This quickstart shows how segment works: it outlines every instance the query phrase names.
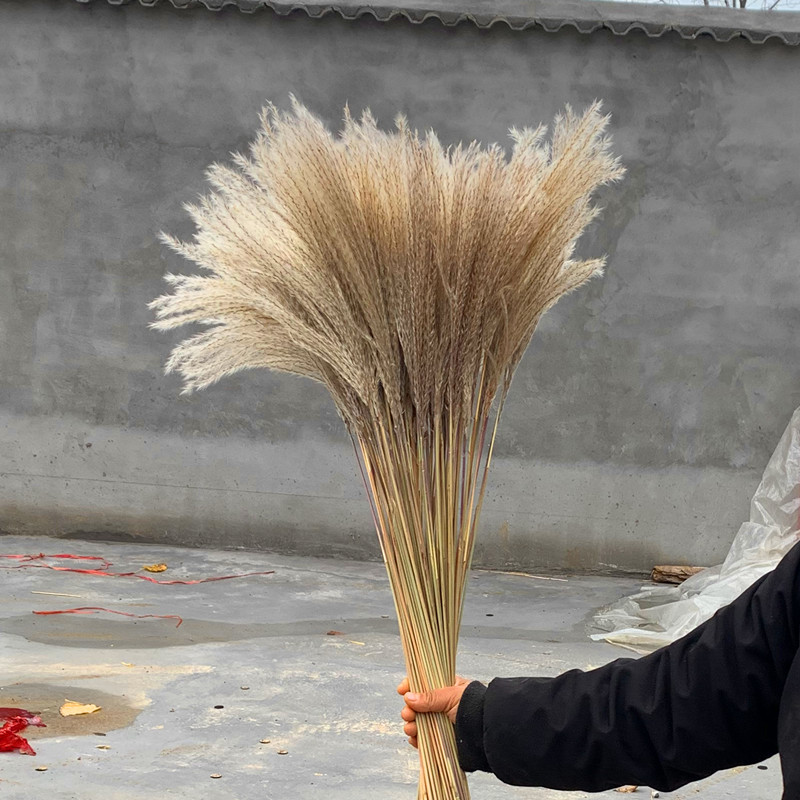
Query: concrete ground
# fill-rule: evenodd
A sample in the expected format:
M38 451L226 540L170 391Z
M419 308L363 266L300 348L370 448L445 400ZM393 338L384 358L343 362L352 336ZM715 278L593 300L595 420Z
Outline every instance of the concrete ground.
M402 736L395 686L403 674L400 646L386 577L380 564L283 557L248 552L203 550L0 536L0 554L68 552L107 556L116 572L136 571L146 564L165 562L170 568L158 578L188 579L273 569L275 574L193 585L157 585L131 578L103 577L39 569L3 569L0 581L0 706L19 706L41 712L48 728L28 728L37 756L0 753L0 797L15 800L33 796L57 800L197 800L409 800L415 797L415 754ZM474 678L535 674L554 675L568 668L596 666L626 653L586 639L591 612L639 586L634 578L562 576L560 580L476 571L470 580L458 671ZM775 799L781 794L778 764L774 761L721 774L665 797ZM507 787L486 774L470 778L475 800L578 798L589 795ZM176 615L184 619L132 618L107 613L37 616L30 612L96 606L136 614ZM64 719L57 712L64 699L100 704L100 712ZM651 797L648 788L631 796ZM49 562L81 567L83 562ZM0 558L2 567L19 563ZM597 797L620 797L611 791Z

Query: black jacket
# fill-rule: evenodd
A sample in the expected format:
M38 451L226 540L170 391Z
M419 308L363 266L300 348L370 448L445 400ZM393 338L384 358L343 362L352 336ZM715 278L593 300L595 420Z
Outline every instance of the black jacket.
M491 771L505 783L568 790L601 791L629 783L670 791L722 769L758 762L780 751L785 787L784 800L800 800L800 545L796 545L775 569L687 636L641 659L621 659L591 671L572 670L554 678L495 679L487 687L475 681L467 687L459 707L455 730L463 769Z

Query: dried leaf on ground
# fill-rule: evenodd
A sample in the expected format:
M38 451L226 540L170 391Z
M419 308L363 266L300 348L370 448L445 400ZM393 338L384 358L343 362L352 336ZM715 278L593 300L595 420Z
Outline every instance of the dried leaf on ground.
M167 564L163 563L156 563L158 564L146 565L141 568L147 572L154 573L159 573L163 572L167 570Z
M101 710L101 707L93 704L87 704L69 700L65 700L64 704L60 707L59 712L63 717L82 715L87 715Z

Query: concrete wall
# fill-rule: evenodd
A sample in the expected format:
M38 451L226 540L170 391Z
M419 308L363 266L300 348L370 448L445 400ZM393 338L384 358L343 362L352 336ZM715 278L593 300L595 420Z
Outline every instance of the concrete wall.
M402 109L418 127L436 126L444 139L504 140L506 128L550 119L566 101L580 107L601 96L614 115L615 148L630 168L626 182L606 193L604 219L586 236L585 251L609 253L608 275L561 302L546 318L520 368L506 410L477 553L478 564L497 566L646 569L654 562L714 563L722 557L746 511L761 471L800 397L799 51L776 42L758 45L630 34L524 31L411 23L241 13L41 0L0 1L0 530L101 538L116 537L373 557L379 555L349 442L323 389L300 379L253 371L190 398L180 398L178 379L161 375L173 338L149 332L147 302L162 291L161 275L184 265L155 240L160 228L186 236L191 230L180 204L202 191L205 165L247 145L266 97L283 104L291 91L335 125L343 105L368 106L385 122Z

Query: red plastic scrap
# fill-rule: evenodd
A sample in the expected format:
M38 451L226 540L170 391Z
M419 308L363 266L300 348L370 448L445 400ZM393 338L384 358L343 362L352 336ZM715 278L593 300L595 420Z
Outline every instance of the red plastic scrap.
M20 708L0 707L0 721L7 720L19 717L24 719L28 725L39 727L46 727L39 715Z
M179 627L183 621L182 617L175 615L137 614L99 607L81 607L72 609L56 610L34 611L32 613L39 615L74 614L89 614L101 612L116 614L141 619L149 618L170 619L178 620L176 627Z
M28 724L24 718L17 717L7 721L0 729L0 752L7 752L18 751L22 754L29 755L34 755L36 754L28 742L24 737L17 735L19 731L24 730Z
M35 752L26 739L18 734L30 725L40 727L46 727L39 716L20 708L0 708L0 721L6 720L0 730L0 752L7 752L18 751L22 754L35 755Z
M42 568L59 571L110 577L127 577L136 578L160 585L190 585L260 575L267 575L274 574L274 570L244 573L189 580L161 580L145 575L141 575L134 572L121 573L107 571L112 563L103 557L71 554L58 554L48 555L41 553L35 555L25 554L0 554L0 559L9 559L21 561L18 565L7 566L0 564L0 566L9 569L34 568ZM61 566L43 563L44 559L51 559L60 560L65 559L95 561L101 562L98 569L89 569Z

